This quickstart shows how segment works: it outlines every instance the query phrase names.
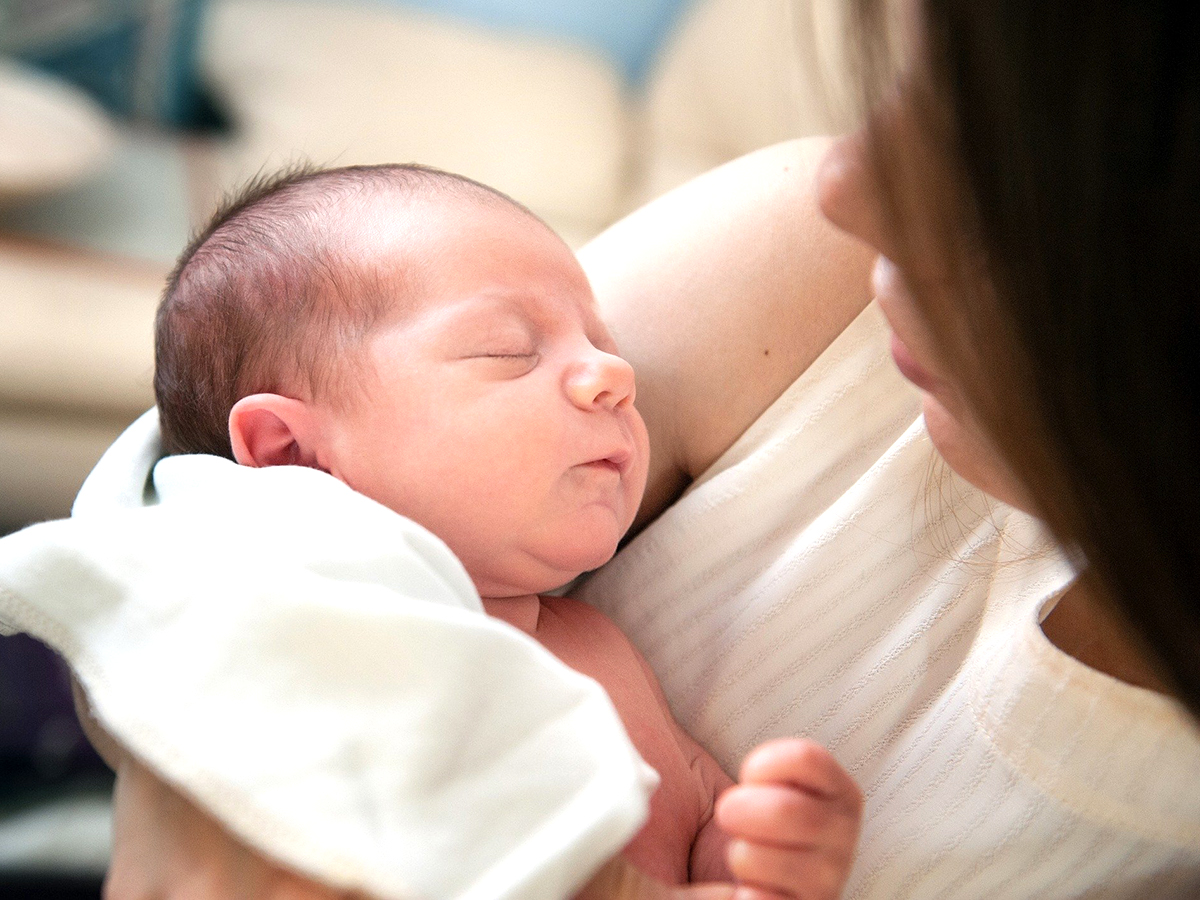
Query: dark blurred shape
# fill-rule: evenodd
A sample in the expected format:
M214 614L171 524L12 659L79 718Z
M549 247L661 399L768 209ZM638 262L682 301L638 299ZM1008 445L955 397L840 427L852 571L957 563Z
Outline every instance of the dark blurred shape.
M25 874L0 873L0 898L7 900L101 900L101 881L95 878L33 873Z
M65 664L44 645L24 634L0 638L0 799L0 813L42 797L57 793L64 788L102 783L109 777L107 768L89 744L75 716L69 677ZM0 897L11 896L0 890Z
M8 0L0 6L0 52L71 82L86 91L118 117L191 130L215 127L213 107L200 83L196 64L205 0L162 0L152 3L123 0Z

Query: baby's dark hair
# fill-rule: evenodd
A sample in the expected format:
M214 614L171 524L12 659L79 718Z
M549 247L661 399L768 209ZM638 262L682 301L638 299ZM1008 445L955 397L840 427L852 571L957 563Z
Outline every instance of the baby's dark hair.
M414 164L387 164L324 169L300 164L277 174L255 178L221 206L208 224L191 240L170 275L156 315L154 386L166 453L207 453L233 458L228 428L229 413L238 400L253 393L304 391L314 397L330 394L341 371L338 365L394 305L395 285L406 273L383 273L349 251L340 232L363 207L364 192L378 188L395 192L398 199L439 195L504 202L532 216L527 209L498 191L465 177Z

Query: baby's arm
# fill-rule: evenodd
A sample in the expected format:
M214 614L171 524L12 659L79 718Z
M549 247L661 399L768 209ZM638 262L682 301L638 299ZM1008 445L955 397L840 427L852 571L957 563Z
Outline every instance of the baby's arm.
M617 856L604 865L592 878L582 891L575 896L574 900L735 900L735 886L730 883L720 883L700 885L669 885L649 877L622 856Z
M738 900L782 900L787 897L808 900L837 900L849 875L862 819L862 796L854 781L823 747L805 739L780 739L758 746L743 762L740 783L726 791L718 800L715 821L732 837L728 849L728 865L740 884Z
M862 796L852 779L820 745L804 739L781 739L758 746L743 762L741 782L724 790L716 804L716 814L698 834L692 853L692 881L707 883L673 887L651 879L620 857L603 867L575 900L834 900L840 897L852 864L861 822ZM728 781L713 759L696 745L701 755L696 762L710 765ZM729 870L722 867L725 832L732 836L727 845ZM685 743L696 744L681 731Z
M671 725L675 740L699 783L700 789L707 800L707 807L702 816L691 850L689 862L689 881L695 883L730 882L732 875L726 863L726 847L729 837L715 822L716 799L734 783L712 756L681 727L675 719L656 675L637 649L626 639L630 651L636 658L664 716Z
M658 681L647 662L633 649L666 717L671 721L677 741L710 802L692 845L688 879L695 885L739 881L738 900L781 900L792 897L807 900L837 900L851 869L861 821L862 801L858 786L825 749L813 741L798 738L780 739L758 746L743 762L739 783L732 782L713 757L674 720Z
M711 800L706 819L702 824L692 845L689 867L689 880L694 883L729 882L732 878L732 872L726 862L729 833L718 824L715 813L717 799L734 784L715 759L676 724L681 745L692 754L692 769L697 773Z
M688 879L694 884L713 884L735 880L741 885L737 900L781 900L792 897L807 900L835 900L840 896L852 864L861 821L862 799L857 785L825 749L813 741L796 738L779 739L758 746L743 762L739 783L735 784L711 755L674 720L657 679L646 661L637 653L641 665L675 731L676 740L690 762L710 803L691 848Z
M716 822L716 800L734 783L710 754L676 724L679 742L692 759L692 770L696 772L710 799L709 808L693 843L689 863L689 880L693 883L730 882L733 876L726 859L729 834Z

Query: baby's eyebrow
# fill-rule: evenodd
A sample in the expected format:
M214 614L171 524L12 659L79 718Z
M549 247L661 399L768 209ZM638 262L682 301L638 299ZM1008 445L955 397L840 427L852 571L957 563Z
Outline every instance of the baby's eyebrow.
M561 294L546 294L503 288L492 291L485 291L467 298L456 304L456 316L460 315L468 321L509 319L529 329L538 330L550 329L566 310L578 314L588 334L608 336L607 327L600 316L596 303L589 298L565 297Z
M554 305L552 301L538 295L522 292L511 291L483 293L474 299L478 302L467 305L475 308L477 315L492 316L507 316L540 326L549 323L554 317Z
M476 296L453 304L444 312L443 327L454 330L475 328L482 326L490 328L511 323L519 326L522 330L531 331L539 327L535 318L519 305L500 297Z

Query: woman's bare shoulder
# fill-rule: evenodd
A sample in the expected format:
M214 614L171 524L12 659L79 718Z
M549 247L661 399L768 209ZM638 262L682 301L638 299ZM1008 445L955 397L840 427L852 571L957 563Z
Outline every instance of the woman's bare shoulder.
M869 251L827 223L817 207L814 174L828 141L808 138L773 146L733 161L682 186L617 223L581 251L580 256L619 347L638 373L638 404L651 433L651 475L638 525L654 517L694 478L715 461L857 315L868 302Z

